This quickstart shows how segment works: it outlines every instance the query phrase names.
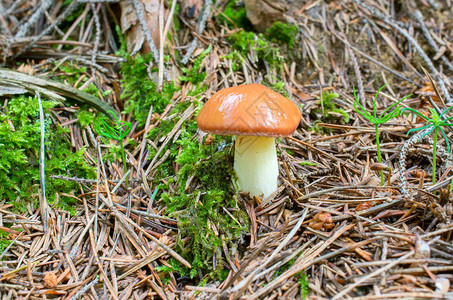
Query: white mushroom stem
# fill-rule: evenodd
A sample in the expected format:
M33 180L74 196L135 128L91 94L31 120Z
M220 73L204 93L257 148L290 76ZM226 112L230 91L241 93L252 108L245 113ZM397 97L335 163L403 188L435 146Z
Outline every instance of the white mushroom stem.
M278 188L278 165L275 142L275 138L271 137L251 136L237 136L235 144L234 169L238 178L237 182L239 189L246 192L250 192L250 196L257 196L266 198Z

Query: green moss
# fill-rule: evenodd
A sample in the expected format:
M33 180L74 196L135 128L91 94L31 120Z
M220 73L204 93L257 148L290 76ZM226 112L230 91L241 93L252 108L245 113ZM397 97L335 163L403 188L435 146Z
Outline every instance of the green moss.
M158 91L157 84L149 78L149 73L157 73L158 68L151 68L149 71L147 66L151 63L152 58L152 54L149 54L144 57L138 54L135 58L128 56L126 57L127 61L121 64L121 71L123 91L121 98L125 101L125 113L132 113L132 115L138 122L141 127L145 124L150 106L153 106L153 112L159 114L163 112L172 99L174 94L179 88L176 87L174 82L164 84L161 92ZM190 67L185 67L181 68L183 74L179 79L183 82L191 82L194 88L189 92L188 96L195 96L200 94L205 90L205 86L201 84L206 77L206 72L200 72L201 65L205 57L211 51L212 47L210 46L198 56ZM124 53L124 43L122 40L121 45ZM167 61L170 58L166 56Z
M85 76L88 75L88 68L85 66L80 66L79 64L72 62L66 62L62 64L55 62L55 65L58 66L57 70L61 71L53 74L52 79L53 80L79 88L81 86L89 80L90 76ZM109 95L112 91L111 89L104 91L100 91L94 83L90 83L87 87L81 90L94 96L99 98L99 93L102 92L102 96L105 97ZM82 75L84 77L81 79ZM72 101L68 99L67 101Z
M298 164L301 166L307 165L312 166L316 166L317 164L318 163L314 163L307 161L303 161Z
M179 16L180 10L180 6L178 2L175 6L175 10L173 16L173 27L176 33L180 31L181 22L178 16ZM173 2L172 0L169 0L169 7L171 7Z
M207 54L211 52L212 48L212 45L208 45L210 46L199 55L197 57L194 61L193 65L189 68L184 68L186 67L181 68L182 71L184 75L179 77L182 82L190 82L195 86L199 85L195 90L191 90L191 95L195 95L199 94L200 90L198 89L202 89L205 87L200 85L199 84L203 82L203 81L206 77L206 72L200 72L201 65L203 60L206 56Z
M83 13L85 9L85 5L81 5L79 4L77 8L59 25L59 28L65 32L66 32L75 20ZM62 9L61 11L65 10L72 2L77 0L64 0L62 4ZM73 33L78 34L77 30Z
M120 26L116 25L115 28L116 34L117 34L120 45L119 49L116 51L116 55L123 57L127 57L128 54L127 49L127 44L126 39L122 34Z
M217 19L221 22L225 23L229 27L242 28L249 31L253 31L253 27L246 15L246 11L243 3L238 3L240 1L230 0L225 7L224 11L218 15Z
M81 109L80 108L77 112L78 124L83 128L89 126L94 123L95 119L95 114L87 109L85 108Z
M236 72L242 69L242 63L244 59L244 58L240 56L238 51L231 51L231 52L224 56L221 57L228 60L229 60L233 63L231 63L231 68L233 72Z
M271 41L279 44L284 43L291 49L294 45L295 39L297 35L299 30L296 25L291 25L277 21L271 27L266 30L266 35L267 39Z
M160 185L161 190L165 192L161 198L167 206L167 213L179 220L178 249L183 256L190 261L193 266L191 273L192 278L200 270L203 274L207 273L216 278L223 276L222 249L222 234L227 244L237 240L246 231L247 225L247 216L237 206L233 191L230 186L231 180L234 173L232 166L232 158L229 152L232 146L232 137L216 136L210 145L201 144L196 140L197 126L195 120L191 119L185 121L182 126L179 138L176 142L168 146L171 155L159 169L156 178L163 178L176 175L176 182L177 190L170 193L167 185ZM186 108L187 103L180 103L175 109L176 117L171 122L164 124L161 132L155 131L151 134L151 138L165 136L178 120L180 115L179 111ZM230 209L232 215L242 224L239 225L223 211L223 207ZM171 161L176 161L179 167L177 174ZM212 264L214 254L218 263L214 268ZM213 225L221 235L218 235L212 230Z
M253 32L248 32L243 30L231 35L227 39L231 44L231 48L235 51L236 51L244 58L249 56L249 52L252 48L256 54L254 63L256 63L258 68L265 69L265 61L270 68L276 68L278 72L281 70L284 59L280 52L279 47L267 40L263 34L257 34ZM233 59L233 64L236 64L240 69L241 63L238 59L240 55L230 54L229 58Z
M226 38L231 43L231 47L235 50L239 51L242 54L247 54L249 48L254 48L252 47L255 43L255 41L257 36L254 32L250 32L243 30L239 31L239 32L232 34Z
M320 101L317 108L313 109L310 113L311 117L316 120L314 123L313 129L318 132L322 133L326 133L330 132L328 129L319 127L317 124L321 122L327 122L331 123L344 124L349 122L350 118L349 114L343 109L337 107L335 103L335 99L339 97L338 93L328 91L324 91L322 96L322 107L321 104L321 99L318 98Z
M9 233L1 229L0 230L0 254L3 253L3 252L12 242L13 241L8 238L9 237Z
M160 184L158 188L164 192L161 196L161 200L166 204L168 214L179 219L178 250L192 265L191 274L192 278L200 272L217 279L225 275L222 259L222 235L226 244L236 244L247 227L247 215L238 208L233 191L230 186L232 176L234 176L232 158L229 152L232 146L232 137L216 136L210 145L200 144L196 138L197 126L194 119L188 119L182 125L179 137L176 142L166 147L170 150L170 155L157 171L154 184L159 184L159 179L171 176L176 176L175 182L176 190L171 191L168 184ZM160 130L151 131L150 138L154 139L167 134L180 119L181 111L187 107L188 103L184 102L177 105L174 110L175 117L164 123ZM241 225L237 224L222 208L228 208L230 212ZM217 265L212 267L213 256L216 255ZM175 172L173 161L179 165L179 171ZM216 227L218 234L214 232L212 227Z
M223 211L222 207L229 208L234 208L235 202L230 193L219 190L209 190L202 193L197 191L191 195L184 196L187 207L180 215L180 238L178 244L181 254L189 260L193 267L191 271L191 276L194 277L199 269L204 274L208 274L213 278L222 280L224 266L223 263L222 239L228 245L235 244L244 232L246 224L242 216L238 214L239 210L231 212L243 224L239 225ZM217 264L213 267L213 257L215 254ZM217 232L212 231L212 227L216 228Z
M52 77L53 80L60 81L60 82L74 86L81 76L87 72L87 67L83 66L80 66L73 62L69 61L61 64L58 62L54 62L55 66L58 66L57 70L61 71L57 73ZM88 80L88 78L84 78L79 84L82 84Z
M171 258L167 263L171 266L163 265L159 266L154 269L159 273L162 283L167 284L170 280L171 282L171 277L167 274L175 272L181 277L183 277L189 274L189 269L174 258Z
M150 54L145 57L143 57L138 54L134 59L128 57L126 62L122 63L120 73L122 77L121 81L123 88L123 92L121 97L125 102L125 113L132 113L132 115L138 122L141 127L145 124L150 107L153 106L153 112L160 114L170 102L176 90L174 83L166 84L163 87L162 92L158 93L157 84L150 79L148 73L147 66L151 61L153 55ZM151 68L150 73L157 72L157 68Z
M344 109L340 108L337 107L334 101L335 99L339 97L339 94L334 92L326 91L325 91L322 98L324 110L324 116L328 119L332 119L332 118L329 114L329 112L331 112L339 114L343 117L343 121L346 123L349 122L349 116Z
M177 133L177 139L169 142L156 158L157 152L154 147L148 146L148 157L160 160L168 151L168 156L162 164L152 172L153 183L157 203L166 207L166 214L179 220L179 232L177 240L177 251L194 266L190 271L191 277L202 274L218 280L224 278L228 273L224 268L222 243L236 247L240 238L248 228L248 215L239 209L235 197L235 193L230 186L231 178L234 173L231 153L232 137L216 136L208 146L198 141L198 129L195 119L201 106L196 99L205 90L203 83L207 73L201 70L203 60L211 50L210 46L196 58L191 66L183 69L182 82L190 82L192 87L185 102L175 102L172 110L165 120L161 120L159 125L149 131L148 139L158 141L166 137L173 130L187 108L191 105L198 109L193 116L182 123ZM164 85L161 93L157 93L156 84L149 79L146 65L152 58L138 56L134 59L128 58L127 62L123 63L121 71L124 90L122 97L125 101L126 111L132 113L141 126L145 123L149 108L153 104L153 112L161 113L169 103L177 89L173 83ZM214 255L218 264L212 266ZM223 210L228 209L233 219Z
M285 87L285 83L282 81L277 81L279 82L273 83L268 85L271 89L280 94L285 95L283 96L288 97L288 93L286 91ZM267 84L265 83L264 83L265 85Z
M24 210L28 200L36 201L39 187L39 177L40 129L38 102L36 98L23 96L8 99L8 104L1 109L0 114L0 183L0 199L5 199L14 205L16 209ZM70 193L74 190L78 190L78 184L71 182L51 179L49 175L61 175L75 177L94 178L94 169L87 165L83 155L84 149L73 153L71 145L66 136L67 129L52 126L48 111L58 103L50 101L43 100L43 105L46 115L45 121L46 145L46 160L45 164L47 197L51 202L55 197L55 193ZM72 203L74 199L67 197L60 197L60 202L62 206Z
M193 278L199 271L217 279L224 275L222 259L222 235L226 244L235 243L247 229L247 215L238 208L234 195L234 191L230 188L231 179L234 173L232 166L232 158L229 152L232 145L232 137L216 136L210 145L200 144L196 138L197 128L195 120L189 119L183 123L178 141L168 146L170 150L170 157L159 168L154 180L177 175L174 184L177 189L171 193L168 184L162 184L158 187L164 192L160 198L166 205L168 214L179 219L178 250L193 266L190 273ZM161 127L162 131L154 131L151 135L151 139L166 135L180 119L180 111L186 108L187 103L180 103L175 108L176 117ZM225 213L223 207L230 210L235 219L240 221L241 226ZM215 254L217 261L217 266L212 266L213 257ZM179 165L179 171L175 172L173 161ZM213 226L217 229L218 235L212 230Z
M295 153L291 150L287 149L284 150L289 154L293 156L294 154Z
M309 294L309 286L308 277L306 273L304 272L300 272L299 275L300 276L299 279L300 289L301 297L302 299L306 299Z

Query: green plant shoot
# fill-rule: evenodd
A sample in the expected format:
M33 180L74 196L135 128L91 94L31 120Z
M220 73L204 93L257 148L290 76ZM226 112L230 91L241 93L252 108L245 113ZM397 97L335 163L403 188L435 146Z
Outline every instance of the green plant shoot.
M407 134L410 134L411 132L432 128L423 134L420 138L422 138L428 135L434 131L433 154L432 174L432 178L433 186L436 182L436 160L437 144L437 140L438 132L440 131L446 142L448 152L450 152L450 145L447 137L441 126L453 126L453 124L448 123L453 117L446 118L445 120L441 120L444 116L449 110L453 108L453 106L445 110L442 114L438 115L435 109L431 108L428 108L431 115L431 119L430 119L418 111L411 108L405 108L400 112L402 113L407 110L415 114L426 121L427 124L423 127L410 129Z
M120 121L116 115L113 111L108 111L116 118L116 123L113 127L108 124L105 118L100 121L96 127L96 131L100 134L108 138L114 139L120 143L122 157L124 173L125 175L127 171L127 166L125 156L125 152L123 144L123 140L127 135L130 131L132 126L130 122ZM126 187L128 190L128 179L126 176Z
M376 142L378 159L378 163L382 163L382 159L381 155L380 146L379 132L378 128L380 124L383 124L396 117L400 114L401 107L397 105L412 95L406 96L402 99L385 109L381 114L377 115L377 104L376 106L378 93L389 83L385 83L377 92L374 99L373 104L373 114L370 114L360 103L355 91L355 87L353 87L354 99L355 97L354 106L355 110L362 116L369 121L375 125ZM381 186L385 185L384 184L384 179L383 172L381 169L380 174L381 182ZM393 111L389 111L393 108Z

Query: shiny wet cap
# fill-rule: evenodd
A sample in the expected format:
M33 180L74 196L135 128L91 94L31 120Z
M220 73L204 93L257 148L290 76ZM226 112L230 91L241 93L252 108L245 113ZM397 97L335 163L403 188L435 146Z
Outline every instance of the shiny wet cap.
M220 135L237 135L278 137L291 135L296 129L301 119L301 114L297 105L287 98L260 84L249 84L226 88L215 93L205 104L201 110L197 118L197 122L199 129L205 132Z

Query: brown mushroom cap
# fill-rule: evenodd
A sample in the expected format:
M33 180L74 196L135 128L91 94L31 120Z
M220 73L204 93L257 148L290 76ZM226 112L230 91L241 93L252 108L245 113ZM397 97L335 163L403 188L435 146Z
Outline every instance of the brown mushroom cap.
M224 89L214 94L205 104L201 110L197 118L197 122L199 129L205 132L221 135L239 135L260 136L277 137L290 135L296 130L301 118L301 114L297 105L290 100L261 84L249 84Z

